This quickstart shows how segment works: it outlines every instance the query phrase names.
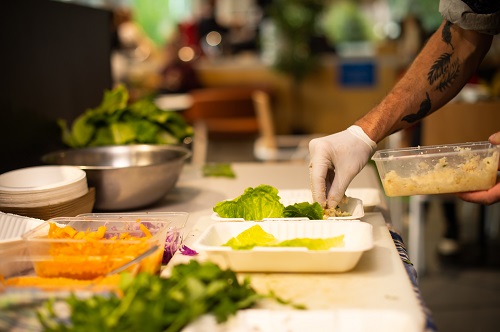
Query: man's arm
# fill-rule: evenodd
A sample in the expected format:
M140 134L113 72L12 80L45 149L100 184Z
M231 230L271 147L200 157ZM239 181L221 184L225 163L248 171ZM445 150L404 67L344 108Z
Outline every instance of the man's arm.
M440 108L454 97L462 88L476 70L491 46L492 36L469 30L465 30L444 20L440 27L431 37L405 74L386 97L377 106L356 122L373 141L378 142L387 136L411 125Z

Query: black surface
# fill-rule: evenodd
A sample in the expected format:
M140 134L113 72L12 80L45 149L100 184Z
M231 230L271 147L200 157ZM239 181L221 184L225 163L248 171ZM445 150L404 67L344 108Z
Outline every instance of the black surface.
M58 118L66 119L69 123L88 108L97 106L102 99L104 90L111 88L112 83L110 58L112 45L112 13L107 10L48 0L13 0L2 3L0 14L0 64L1 68L0 81L0 173L19 168L42 164L39 157L48 152L63 148L59 129L55 123Z

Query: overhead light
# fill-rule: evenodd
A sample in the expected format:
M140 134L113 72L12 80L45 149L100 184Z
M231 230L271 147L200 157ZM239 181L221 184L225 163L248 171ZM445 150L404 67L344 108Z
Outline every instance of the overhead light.
M195 56L195 52L193 48L188 46L184 46L179 49L178 54L179 59L185 62L188 62L193 60Z
M216 46L220 44L222 40L222 37L220 33L216 31L212 31L208 33L205 38L208 45L212 46Z

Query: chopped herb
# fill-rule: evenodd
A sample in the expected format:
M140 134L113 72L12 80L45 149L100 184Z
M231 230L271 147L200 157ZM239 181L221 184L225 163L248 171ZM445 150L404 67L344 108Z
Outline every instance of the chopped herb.
M158 331L175 332L180 331L188 324L204 314L213 314L218 322L224 322L239 310L253 307L259 299L270 298L284 304L289 304L298 309L304 309L304 306L292 304L279 298L272 292L266 295L259 294L252 288L248 277L239 282L235 271L222 269L214 263L191 260L188 264L182 264L174 266L170 278L162 278L156 275L141 273L134 277L129 274L121 274L121 296L114 294L97 294L87 298L80 298L74 294L64 300L69 310L69 315L62 312L60 317L54 301L47 301L42 309L37 312L37 316L45 331L51 332L88 331L113 331L128 332L145 331L154 332Z
M210 163L203 165L203 169L202 169L204 178L205 177L220 177L235 178L236 176L230 164L226 163Z

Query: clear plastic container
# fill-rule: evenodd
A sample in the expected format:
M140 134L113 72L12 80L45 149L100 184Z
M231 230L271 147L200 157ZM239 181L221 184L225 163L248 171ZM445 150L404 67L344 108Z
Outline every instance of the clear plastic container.
M375 161L384 190L387 196L404 196L453 193L490 189L496 182L499 160L500 146L495 146L488 142L473 142L466 143L380 150L375 153L371 159Z
M23 239L28 251L24 257L16 257L17 261L31 262L31 271L24 271L10 277L38 277L35 286L53 286L57 288L57 280L61 280L60 287L89 284L101 279L116 269L130 262L145 253L152 250L150 254L139 259L125 270L133 274L144 271L151 273L159 273L166 247L175 252L180 245L182 240L181 233L189 214L182 212L165 213L101 214L89 214L76 217L60 218L54 218L23 235ZM55 238L48 238L49 230L62 234L66 233L73 235L78 231L81 237ZM17 280L13 284L23 285L23 280Z

